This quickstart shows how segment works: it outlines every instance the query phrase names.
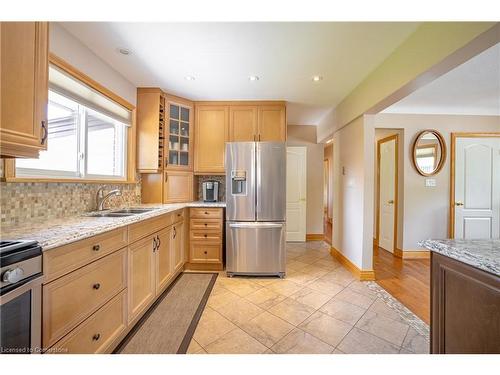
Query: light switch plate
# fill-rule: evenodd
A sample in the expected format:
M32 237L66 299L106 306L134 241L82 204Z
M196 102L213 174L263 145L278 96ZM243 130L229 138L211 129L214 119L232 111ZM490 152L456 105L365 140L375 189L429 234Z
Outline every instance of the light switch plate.
M434 178L426 178L425 181L425 186L428 187L436 187L436 179Z

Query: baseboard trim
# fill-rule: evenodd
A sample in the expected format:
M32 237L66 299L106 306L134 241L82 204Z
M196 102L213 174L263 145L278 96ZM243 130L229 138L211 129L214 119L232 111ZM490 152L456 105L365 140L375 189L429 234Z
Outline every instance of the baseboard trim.
M306 234L306 241L320 241L325 239L325 237L323 233L314 234L312 233L308 233L310 234Z
M428 250L405 250L397 249L398 248L394 249L394 255L399 258L406 259L430 259L430 251Z
M336 259L347 269L360 281L371 281L375 280L375 270L364 270L360 269L354 264L343 254L332 246L330 252L332 256Z

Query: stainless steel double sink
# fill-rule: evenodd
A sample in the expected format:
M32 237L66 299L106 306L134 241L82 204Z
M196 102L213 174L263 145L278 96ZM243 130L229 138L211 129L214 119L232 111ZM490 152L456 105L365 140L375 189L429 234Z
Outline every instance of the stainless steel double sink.
M124 217L131 216L148 212L158 209L159 208L136 208L132 207L132 208L121 209L117 210L110 210L99 212L95 212L87 214L84 216L97 217Z

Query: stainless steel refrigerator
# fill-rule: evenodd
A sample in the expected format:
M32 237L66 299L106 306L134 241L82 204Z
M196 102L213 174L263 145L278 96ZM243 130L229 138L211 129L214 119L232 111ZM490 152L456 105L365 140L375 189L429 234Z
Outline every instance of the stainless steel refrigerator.
M277 275L284 278L286 260L285 239L286 231L285 227L286 207L286 144L281 142L232 142L226 144L226 269L228 276L239 275Z

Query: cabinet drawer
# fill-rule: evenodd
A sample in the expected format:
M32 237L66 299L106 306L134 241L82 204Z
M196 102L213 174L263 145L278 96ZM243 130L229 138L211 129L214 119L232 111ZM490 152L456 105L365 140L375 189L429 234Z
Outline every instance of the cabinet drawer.
M203 241L220 242L221 240L221 232L217 230L216 231L204 230L191 230L191 234L190 239L193 241Z
M193 230L217 230L221 231L222 229L222 220L218 219L191 219L190 222L190 229Z
M183 210L179 210L172 213L172 222L175 223L179 222L183 220L184 220L185 216L185 209L181 209Z
M132 243L140 239L171 225L173 221L173 213L169 213L133 224L129 226L129 243Z
M43 347L49 347L72 329L115 295L126 287L126 251L123 249L43 286Z
M46 283L88 264L109 254L123 247L127 246L127 227L120 228L79 241L53 249L47 251L43 253L43 270Z
M190 251L190 263L219 263L222 261L221 256L221 244L208 243L200 242L191 242Z
M126 320L126 301L127 295L126 290L124 290L66 336L48 351L54 353L83 354L103 353L109 351L111 345L125 330L127 325Z
M190 214L191 218L205 218L222 219L222 208L201 208L197 207L199 208L190 208L191 212Z

